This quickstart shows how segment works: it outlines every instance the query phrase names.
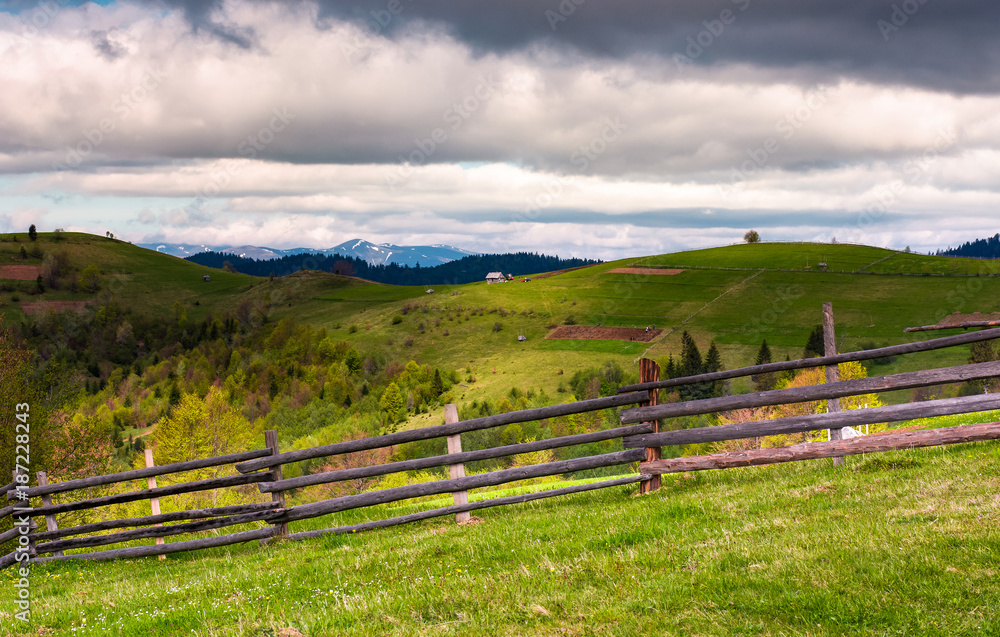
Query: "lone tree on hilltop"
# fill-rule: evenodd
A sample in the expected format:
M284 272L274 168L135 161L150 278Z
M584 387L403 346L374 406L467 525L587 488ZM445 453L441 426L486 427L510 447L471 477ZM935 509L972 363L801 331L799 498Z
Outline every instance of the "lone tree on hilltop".
M747 231L743 238L746 243L751 244L755 244L760 242L760 237L757 231L752 229Z
M37 230L35 224L31 224L29 227L28 232L29 239L32 241L37 241Z

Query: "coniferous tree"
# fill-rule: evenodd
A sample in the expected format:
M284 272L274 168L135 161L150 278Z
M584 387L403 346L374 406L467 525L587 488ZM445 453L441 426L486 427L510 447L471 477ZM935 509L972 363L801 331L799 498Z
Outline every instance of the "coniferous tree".
M443 382L440 373L439 369L435 369L435 370L431 385L431 389L435 396L439 396L444 392Z
M758 392L771 390L776 386L777 380L777 374L773 372L768 373L750 375L753 383L754 391ZM772 362L772 355L769 347L764 339L758 352L754 364L759 365L767 364Z
M825 351L823 329L821 325L815 327L810 334L804 349L803 358L819 357L823 356Z
M722 371L723 367L720 354L714 339L706 355L704 363L704 373L709 373ZM722 380L717 380L709 382L709 388L708 393L709 397L717 397L726 394L726 381Z
M682 351L679 375L684 377L697 375L703 373L704 367L701 355L692 337L685 330L682 335ZM696 400L703 397L707 390L700 384L695 385L682 385L679 389L680 400Z
M31 224L29 227L28 232L29 239L32 241L37 241L37 232L35 224Z

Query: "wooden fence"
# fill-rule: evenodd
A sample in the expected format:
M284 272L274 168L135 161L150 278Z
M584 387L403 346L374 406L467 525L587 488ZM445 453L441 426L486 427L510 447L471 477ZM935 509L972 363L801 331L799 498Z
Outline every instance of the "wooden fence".
M894 433L840 440L836 433L843 427L1000 409L999 393L688 429L660 428L670 418L758 407L823 400L1000 376L1000 361L841 381L830 373L826 384L680 402L659 404L660 389L812 367L835 369L838 363L920 352L1000 338L1000 328L839 355L832 350L832 308L827 305L828 356L752 366L682 378L660 380L658 366L645 358L640 363L640 383L620 388L617 395L460 421L454 406L448 405L443 425L280 453L276 432L266 431L264 448L241 453L156 466L148 455L147 468L50 484L44 472L37 473L37 486L21 487L28 477L20 476L0 489L13 504L0 509L0 518L13 515L15 527L0 535L0 547L14 542L14 549L0 558L0 570L29 557L33 563L70 559L108 559L161 555L257 540L263 542L279 538L298 540L333 533L350 533L456 514L460 520L475 510L636 483L645 494L659 488L659 476L666 473L758 465L1000 438L1000 422L941 429ZM621 427L472 451L462 451L460 435L465 432L619 407ZM440 437L448 438L448 454L284 478L283 465ZM288 506L285 495L293 489L436 467L449 467L450 478L425 483L382 489ZM436 494L454 494L454 505L358 524L291 533L289 524L338 512ZM525 494L468 502L467 491L527 479L623 465L639 466L635 475ZM661 447L814 431L831 429L831 440L778 448L663 459ZM621 438L623 451L498 470L466 477L464 463ZM167 496L236 487L255 483L265 502L159 513L159 499ZM147 499L153 514L59 528L57 515ZM156 487L155 478L210 467L234 467L238 474ZM147 488L89 498L72 497L75 491L145 479ZM266 527L206 537L198 533L252 523L267 523ZM82 549L152 540L158 543L86 552ZM164 540L179 535L193 536L176 542ZM45 531L34 519L45 518Z

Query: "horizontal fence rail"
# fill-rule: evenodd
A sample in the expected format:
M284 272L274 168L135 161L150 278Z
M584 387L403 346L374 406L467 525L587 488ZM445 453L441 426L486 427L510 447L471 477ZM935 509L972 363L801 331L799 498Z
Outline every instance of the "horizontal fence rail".
M52 552L121 543L133 540L168 536L186 533L191 533L248 523L260 521L275 514L275 511L258 511L237 515L220 517L166 526L156 526L103 535L94 535L71 539L50 541L37 544L36 549L39 553Z
M612 453L501 470L479 475L392 488L342 497L293 507L268 521L275 522L288 522L316 517L332 513L412 498L492 486L520 480L632 463L645 458L645 450L626 450Z
M635 476L541 491L533 493L489 499L460 505L454 505L376 521L311 531L307 531L289 534L288 538L294 540L307 539L329 534L342 534L360 532L415 522L417 521L488 508L523 503L548 498L637 483L649 479L650 475L640 474Z
M33 538L37 541L48 540L120 528L136 527L178 521L199 519L247 513L258 511L276 509L277 505L272 502L264 502L203 509L196 509L146 516L93 523L33 534Z
M1000 320L990 320L986 321L966 321L955 324L933 325L910 327L903 330L906 333L951 329L966 329L974 327L978 327L983 328L1000 326Z
M790 417L636 435L624 437L624 444L626 448L693 444L806 432L834 428L910 420L914 419L1000 409L1000 394L987 394L914 403Z
M195 481L125 493L105 496L90 499L33 508L20 513L33 517L89 509L104 506L165 496L261 482L270 478L269 472L246 475L241 475Z
M653 428L649 425L638 425L595 432L478 450L389 463L367 467L353 468L307 475L274 482L262 482L257 486L261 492L279 491L313 485L378 476L394 473L496 458L513 455L607 440L651 432Z
M447 405L447 424L280 453L276 431L265 432L265 449L155 466L148 455L147 468L47 484L45 472L38 472L38 485L12 493L18 481L0 487L0 494L21 501L0 509L0 518L16 514L15 522L29 524L27 553L35 563L71 559L98 560L151 556L225 546L251 541L298 540L329 534L352 533L459 514L466 518L471 511L638 483L642 493L654 490L661 474L759 465L1000 438L1000 422L911 432L890 432L843 440L660 460L661 446L705 443L830 429L835 434L843 427L1000 409L1000 393L834 412L832 400L846 396L1000 377L1000 361L942 368L748 394L657 405L657 389L812 367L836 368L836 364L933 350L1000 338L1000 328L857 352L753 366L661 381L654 361L642 360L639 383L619 388L617 395L458 421L456 406ZM512 424L621 407L621 427L465 452L459 434ZM447 436L449 454L323 472L282 480L282 467L287 464ZM286 492L304 487L446 466L452 478L369 491L290 506L285 505ZM827 413L659 432L659 419L831 399L831 410ZM454 495L455 505L421 511L342 526L289 533L287 524L349 510L444 494ZM625 465L639 468L638 474L515 495L467 501L467 491L530 479ZM463 464L621 438L623 451L496 470L466 477ZM253 484L273 501L159 513L159 497ZM58 529L57 514L149 499L153 515L100 521ZM51 495L145 478L150 488L52 504ZM154 477L222 465L233 466L239 474L156 487ZM157 544L85 552L81 550L153 539ZM20 538L22 525L0 534L0 544ZM0 570L17 562L18 549L0 557ZM200 533L215 534L165 543L164 538ZM824 322L826 338L832 338L832 321ZM239 526L263 524L267 527L238 531ZM32 518L46 517L46 526L41 528ZM41 498L41 506L28 506L33 498ZM943 330L960 326L924 326ZM220 535L220 528L236 532Z
M135 557L147 557L165 554L224 546L267 538L275 534L277 530L273 527L269 527L210 538L197 539L179 542L110 550L90 553L72 554L59 557L41 557L32 559L32 563L44 563L69 559L100 560L105 560Z
M745 408L814 401L900 389L906 389L955 382L984 379L1000 375L1000 361L990 362L843 381L821 385L791 388L746 394L627 409L623 410L620 417L622 424L634 423L673 417L703 414Z
M618 391L622 393L664 388L743 377L752 375L840 364L846 362L852 362L933 350L987 340L1000 338L1000 328L886 347L834 355L777 362L691 376L630 385L620 387Z
M235 469L244 473L279 465L315 458L379 448L500 426L629 405L638 403L648 399L648 394L644 392L617 395L551 406L511 412L461 421L456 423L399 432L376 437L343 442L308 449L286 452L237 464Z
M44 486L32 487L26 490L28 497L32 497L133 480L217 466L264 457L270 455L270 449L261 449L204 459L180 462L105 475L55 483ZM8 499L13 497L8 493Z
M1000 423L994 422L936 429L866 436L834 441L805 443L792 446L667 459L640 464L640 471L652 474L660 474L753 466L896 450L1000 439Z

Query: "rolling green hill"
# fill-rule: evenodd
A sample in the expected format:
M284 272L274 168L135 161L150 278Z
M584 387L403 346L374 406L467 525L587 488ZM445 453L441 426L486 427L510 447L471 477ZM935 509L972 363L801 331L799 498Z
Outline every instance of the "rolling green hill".
M43 254L65 251L75 273L94 263L102 273L102 290L95 294L60 290L31 296L16 288L0 294L9 321L22 320L19 302L43 300L99 300L109 295L149 312L167 312L179 301L191 319L234 310L240 303L252 302L274 320L290 317L326 328L331 336L365 347L379 347L431 365L473 371L477 378L465 398L498 396L514 385L557 391L565 373L613 359L629 369L641 355L660 359L679 354L681 331L688 330L704 352L713 337L718 342L726 368L749 364L764 337L777 358L800 356L809 331L820 322L821 302L833 301L841 351L929 337L903 334L904 327L934 323L952 312L1000 312L1000 278L991 275L1000 270L992 261L916 255L865 246L794 243L739 245L617 261L520 282L439 286L430 294L422 287L389 286L320 272L303 272L271 280L210 269L108 238L69 233L61 242L44 233L36 244ZM652 326L665 330L654 343L607 340L546 340L552 326L567 324L637 327ZM902 358L879 373L964 362L967 353L957 349ZM20 246L35 247L22 235L17 243L10 234L0 239L0 259L4 263L42 264L42 258L19 259ZM678 267L679 274L640 274L611 272L627 268ZM818 270L819 261L827 262L827 271Z

